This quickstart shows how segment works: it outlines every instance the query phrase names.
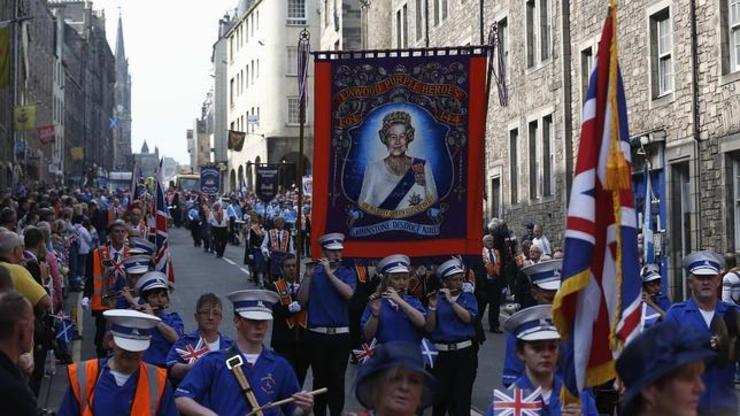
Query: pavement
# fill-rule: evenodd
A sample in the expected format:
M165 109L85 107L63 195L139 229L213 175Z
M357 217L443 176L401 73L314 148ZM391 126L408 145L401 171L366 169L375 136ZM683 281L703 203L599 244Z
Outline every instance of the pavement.
M201 248L194 247L188 230L172 228L169 234L169 243L176 274L176 287L171 296L170 311L177 311L183 320L186 332L190 332L196 328L194 316L196 302L201 293L212 292L220 296L224 304L228 302L223 295L233 291L255 287L248 279L248 273L242 263L244 246L228 245L223 258L219 259L212 253L207 253ZM488 340L482 345L478 355L479 367L473 390L471 415L484 414L492 398L493 388L502 388L500 383L502 370L505 345L504 335L487 333ZM78 314L78 329L82 336L81 340L73 341L73 357L75 361L86 360L94 357L94 322L90 313L79 308L79 293L70 293L66 301L70 315ZM44 407L55 410L59 408L68 384L64 366L57 365L56 374L46 377L38 402ZM345 410L352 412L361 410L351 389L357 367L349 364L346 376L346 401ZM235 338L232 307L225 307L221 330L223 334ZM307 390L311 389L312 378L309 371L305 386ZM264 343L269 346L269 337Z

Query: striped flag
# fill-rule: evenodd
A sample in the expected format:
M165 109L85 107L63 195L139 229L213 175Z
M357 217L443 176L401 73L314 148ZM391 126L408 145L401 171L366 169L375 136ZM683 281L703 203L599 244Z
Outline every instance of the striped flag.
M138 199L139 195L138 194L139 183L141 175L141 170L139 169L137 161L134 161L130 186L130 191L129 204Z
M616 33L616 4L611 4L603 28L597 61L591 74L588 92L583 110L580 145L573 182L566 227L562 285L555 298L553 308L555 322L566 343L562 370L566 388L562 393L564 403L575 402L577 394L585 388L599 385L615 378L615 360L622 346L638 334L641 316L641 288L637 247L637 221L631 186L631 163L626 105L621 75L618 67Z
M299 102L301 106L305 106L308 99L308 73L310 50L310 36L306 30L300 34L297 50L298 57L297 58L297 65Z
M170 282L174 282L174 270L169 252L168 239L168 228L169 214L161 177L162 160L161 159L159 165L155 173L155 183L154 196L152 200L152 210L151 215L153 219L154 230L150 230L150 235L154 235L154 242L157 248L154 257L155 270L163 273L167 275Z

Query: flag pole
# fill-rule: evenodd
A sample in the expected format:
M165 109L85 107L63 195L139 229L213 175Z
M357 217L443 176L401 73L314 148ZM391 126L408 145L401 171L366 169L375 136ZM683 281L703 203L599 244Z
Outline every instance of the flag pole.
M299 100L299 150L297 180L298 178L298 210L296 224L296 259L299 275L301 275L301 256L303 248L303 243L302 239L303 235L302 228L303 223L302 219L303 211L303 187L304 163L304 131L306 119L307 87L307 79L308 63L310 47L310 32L304 28L299 34L298 47L298 78Z

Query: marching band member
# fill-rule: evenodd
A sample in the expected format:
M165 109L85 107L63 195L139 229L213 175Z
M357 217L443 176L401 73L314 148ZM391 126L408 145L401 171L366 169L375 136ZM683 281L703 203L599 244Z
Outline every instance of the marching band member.
M245 254L244 263L250 266L251 278L259 287L264 287L264 275L267 268L266 261L261 249L263 242L266 238L266 232L262 225L262 216L258 214L254 214L250 216L250 226L246 228L245 245Z
M151 256L144 254L136 254L125 257L123 266L126 276L125 278L126 286L116 293L116 309L122 309L135 308L139 306L139 298L136 293L136 286L142 276L150 270Z
M109 226L108 231L109 243L94 250L92 256L92 268L88 267L87 276L81 303L83 308L90 307L95 318L96 331L95 340L97 357L106 357L106 351L103 340L106 329L106 324L103 312L113 306L115 302L115 296L111 296L125 287L125 274L123 264L124 258L128 256L128 246L125 242L127 233L127 225L121 220L115 220Z
M383 276L380 284L375 293L371 295L361 319L364 336L367 341L376 338L379 344L395 341L406 342L416 345L420 345L423 335L423 330L427 313L420 300L408 294L409 274L410 259L407 255L398 254L384 257L376 267Z
M177 312L168 313L164 311L169 305L169 289L166 274L156 271L149 271L137 283L136 290L142 304L140 306L141 311L161 319L152 335L151 347L145 352L144 361L162 368L166 368L168 354L173 344L184 334L184 323Z
M411 416L418 415L433 403L438 384L434 377L425 370L424 363L418 345L399 342L391 342L378 346L369 360L359 368L355 384L355 394L360 404L374 415L381 416Z
M279 301L278 295L273 292L262 290L242 290L226 295L234 307L234 321L237 331L237 340L230 348L208 354L201 358L187 374L175 393L178 410L184 415L244 415L269 403L291 397L295 400L278 408L262 410L264 415L273 415L281 414L292 416L304 415L309 413L313 404L313 396L301 391L294 371L286 360L263 346L263 341L268 327L268 323L272 318L272 305Z
M143 219L142 209L140 205L140 201L134 201L127 207L128 231L129 235L146 239L148 234L148 228L146 224Z
M279 302L273 306L273 315L276 319L273 322L271 345L274 351L286 358L295 371L298 379L299 385L303 385L309 365L309 357L306 349L305 336L307 324L307 314L297 300L300 287L298 275L297 257L293 254L287 254L283 259L282 268L283 272L281 277L273 283L272 288L279 295Z
M94 359L78 364L68 365L69 386L59 410L58 414L63 416L80 415L133 416L146 415L177 415L171 387L167 379L165 370L144 362L141 357L150 345L150 331L161 322L159 318L132 310L108 310L103 314L111 324L110 333L112 340L113 355L108 359Z
M285 219L281 216L277 216L274 220L274 228L270 229L261 244L261 250L264 257L270 259L270 266L269 275L271 281L279 277L280 273L281 260L286 254L295 252L290 232L285 227Z
M643 312L643 329L651 326L660 321L662 321L671 305L670 299L661 292L661 277L658 264L649 264L644 266L641 271L642 285L643 289L642 293L643 305L642 304Z
M344 235L340 233L328 233L319 238L324 256L308 276L303 279L299 294L299 303L308 309L308 332L305 340L309 348L310 362L314 378L313 388L317 389L325 387L329 388L327 397L319 396L315 400L314 413L319 416L325 416L327 403L331 414L337 416L341 414L344 406L344 388L347 363L351 348L349 330L348 303L352 297L356 286L355 274L351 269L341 264Z
M710 340L707 334L682 328L674 322L666 322L652 327L635 338L623 351L617 361L616 368L620 378L625 387L622 402L622 414L638 416L661 415L684 416L696 416L700 395L706 388L702 380L706 360L711 358L715 355L710 346Z
M552 321L552 305L537 305L517 312L504 322L504 328L507 334L513 334L516 338L516 352L518 356L525 364L525 370L521 377L514 382L510 389L516 388L524 390L523 396L527 396L539 387L542 393L535 399L543 404L542 415L562 416L599 416L592 395L581 395L581 405L573 404L561 405L560 394L564 382L556 373L560 343L560 337ZM487 415L495 415L496 408L495 403L489 407Z
M531 295L539 305L552 305L556 293L560 286L561 278L562 260L550 260L526 267L521 271L529 277ZM506 345L502 378L502 384L507 387L516 381L524 372L524 363L517 352L516 345L516 336L510 333L506 335Z
M684 267L689 277L688 281L693 293L687 301L674 304L666 314L665 322L674 322L686 330L696 331L711 338L713 350L721 350L720 335L728 331L727 318L733 316L737 321L738 307L720 300L719 293L721 282L720 272L722 269L723 257L713 251L698 251L691 253L684 258ZM734 387L735 357L723 356L708 362L702 379L706 389L701 396L698 409L701 414L723 415L728 414L735 415L738 409L738 402Z
M219 330L223 314L223 308L221 300L214 293L205 293L198 298L194 318L197 324L197 329L191 333L183 336L173 345L167 356L167 366L169 370L169 377L178 382L184 378L198 360L208 352L222 350L228 348L233 344L233 340L221 334Z
M473 346L473 339L475 335L474 321L478 311L477 303L473 294L462 290L465 273L464 267L458 258L454 258L441 264L437 269L437 276L443 283L437 294L429 299L428 312L425 329L430 333L429 337L439 353L432 372L440 383L440 393L433 407L433 416L448 414L456 416L469 414L473 383L476 376L478 364L476 350Z
M487 234L483 237L482 260L484 267L484 276L477 285L477 301L481 312L478 317L478 321L482 319L483 312L488 305L488 319L489 331L493 333L501 333L499 326L499 320L500 306L502 291L506 285L506 281L501 275L501 266L502 258L499 250L494 247L494 238L492 234Z

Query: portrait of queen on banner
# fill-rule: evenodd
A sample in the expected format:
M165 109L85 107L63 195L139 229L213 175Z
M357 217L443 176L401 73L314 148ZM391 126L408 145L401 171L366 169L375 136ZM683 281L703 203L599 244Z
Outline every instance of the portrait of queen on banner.
M330 99L324 102L331 106L327 143L321 144L318 139L315 148L316 166L314 200L325 198L326 205L319 203L318 219L326 232L343 232L346 236L346 245L352 247L352 242L419 242L432 239L467 240L470 225L476 225L480 222L470 217L472 203L481 205L482 190L479 178L475 179L476 188L470 189L472 172L481 172L482 150L480 138L470 141L471 105L482 107L482 102L474 104L471 100L471 79L470 62L476 55L459 54L442 56L333 59L317 64L317 101L328 94L319 94L320 71L327 71L331 74ZM320 193L318 185L325 185L326 194ZM326 160L326 169L320 169L322 159ZM317 117L321 117L320 106L317 102ZM317 120L317 137L322 126Z

